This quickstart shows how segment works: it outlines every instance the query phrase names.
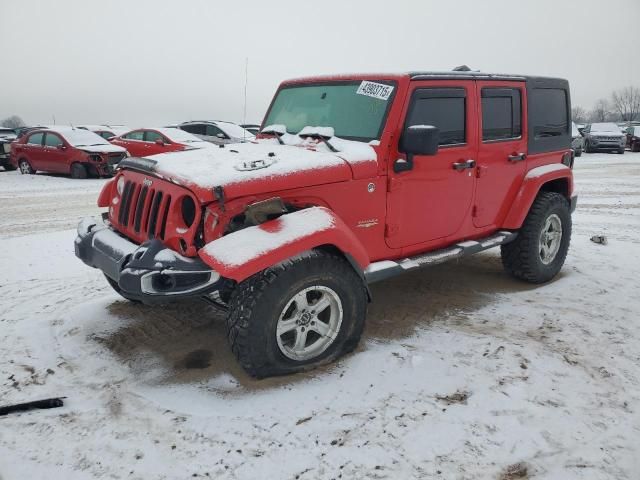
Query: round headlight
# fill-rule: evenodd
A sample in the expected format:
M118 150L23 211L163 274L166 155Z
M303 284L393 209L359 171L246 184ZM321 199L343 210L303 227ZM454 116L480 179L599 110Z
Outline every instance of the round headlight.
M119 196L122 196L124 189L125 185L125 181L123 177L122 176L118 179L117 184L117 192Z

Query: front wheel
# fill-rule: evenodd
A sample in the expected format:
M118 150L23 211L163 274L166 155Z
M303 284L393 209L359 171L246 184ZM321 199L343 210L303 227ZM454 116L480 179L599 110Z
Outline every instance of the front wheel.
M540 192L533 204L518 235L514 241L501 247L501 257L505 270L516 278L533 283L544 283L554 278L563 266L569 248L572 225L569 203L563 195L552 192Z
M87 169L83 164L77 163L73 163L71 166L71 177L74 179L85 179L88 177L88 173Z
M319 365L333 361L356 347L362 331L366 314L367 294L363 281L348 262L339 255L325 251L313 250L258 273L238 285L230 298L227 322L227 336L233 352L244 369L252 376L261 378L312 369Z

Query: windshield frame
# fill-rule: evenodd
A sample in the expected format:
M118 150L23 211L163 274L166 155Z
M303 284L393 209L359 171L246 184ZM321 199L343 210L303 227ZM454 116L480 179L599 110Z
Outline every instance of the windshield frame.
M336 137L343 139L368 143L376 140L380 140L385 129L389 114L398 90L398 81L390 79L382 78L377 79L373 78L345 80L333 80L293 83L285 83L280 85L275 94L264 117L260 130L267 125L267 120L281 91L287 89L324 86L343 85L359 85L364 81L386 84L394 87L392 92L388 99L386 108L381 120L379 129L375 137L340 136L336 134ZM307 125L309 126L334 127L330 125Z

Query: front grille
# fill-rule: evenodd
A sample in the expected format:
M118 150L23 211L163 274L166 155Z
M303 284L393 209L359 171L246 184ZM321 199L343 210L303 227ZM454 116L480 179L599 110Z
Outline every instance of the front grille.
M118 224L124 231L134 231L136 237L149 239L156 238L164 239L167 220L172 201L172 196L156 189L128 180L125 184L120 202L120 207L117 216Z
M621 140L621 138L619 137L596 137L594 138L598 141L610 141L617 142Z

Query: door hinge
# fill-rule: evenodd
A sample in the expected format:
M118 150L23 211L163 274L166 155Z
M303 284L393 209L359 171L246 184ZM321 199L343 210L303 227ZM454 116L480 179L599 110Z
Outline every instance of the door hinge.
M387 224L385 228L385 235L386 237L390 237L396 235L399 231L399 226L397 225Z
M402 181L394 177L389 177L387 185L387 192L390 192L397 191L401 186Z

